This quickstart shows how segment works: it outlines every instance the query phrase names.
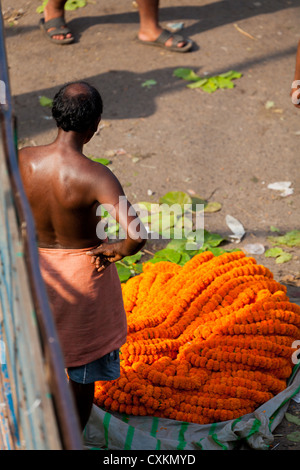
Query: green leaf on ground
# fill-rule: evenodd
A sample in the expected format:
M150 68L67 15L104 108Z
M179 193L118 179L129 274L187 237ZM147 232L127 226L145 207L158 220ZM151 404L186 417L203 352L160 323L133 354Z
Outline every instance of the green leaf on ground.
M43 5L41 5L36 8L36 12L39 13L43 13L45 7L48 2L48 0L44 0L42 4Z
M237 72L232 70L230 71L229 71L219 75L221 77L232 79L240 78L243 75L239 72Z
M39 102L41 106L46 107L50 107L51 109L53 102L53 100L45 96L40 96L39 98Z
M173 239L168 243L166 248L174 250L180 252L184 252L187 240L185 239Z
M202 197L197 195L193 195L192 197L191 195L192 205L192 211L197 212L195 211L199 210L199 205L200 207L200 211L208 205L208 201L203 198Z
M175 76L184 80L192 82L186 86L192 89L196 88L200 88L204 91L208 93L212 93L218 89L223 89L227 88L229 89L234 88L233 80L239 78L243 75L238 72L232 70L222 74L216 76L206 77L201 77L196 74L193 70L185 68L178 68L173 72L173 76Z
M265 255L267 257L275 257L280 256L283 252L282 248L278 247L274 247L276 248L273 248L266 250Z
M295 442L300 442L300 431L296 431L291 433L286 436L288 440Z
M124 259L121 261L129 266L135 265L134 264L141 259L143 253L139 252L133 255L129 256L122 258Z
M207 79L201 79L193 70L185 68L178 68L173 72L173 76L175 76L179 78L181 78L188 81L207 81Z
M285 252L282 248L278 247L276 247L266 250L265 255L267 257L271 257L276 258L276 263L278 264L282 264L291 260L292 259L292 255L289 253Z
M300 426L300 418L297 416L293 415L290 413L285 413L285 417L287 420L288 421L295 424Z
M125 257L122 260L115 263L119 277L121 283L126 281L131 277L136 274L138 274L142 272L142 264L137 264L137 263L141 258L143 253L139 252L137 254Z
M67 1L64 7L65 10L69 10L70 11L75 10L78 8L80 8L86 6L87 2L86 0L67 0ZM49 0L43 0L42 5L41 5L36 8L36 12L39 13L43 13L46 5L47 5L48 1Z
M175 191L173 192L169 192L163 196L159 199L160 204L167 204L171 206L174 204L178 204L182 206L182 208L185 204L189 204L192 205L192 198L187 194L183 192L179 191Z
M69 10L70 11L75 10L79 8L85 7L87 3L86 0L67 0L66 4L65 5L65 10Z
M175 250L167 248L163 248L165 249L160 250L154 254L153 258L149 261L154 262L167 261L178 264L180 262L181 258L181 253Z
M146 201L141 201L134 205L136 206L138 210L146 211L150 213L156 212L160 211L159 210L158 204Z
M147 81L143 82L141 86L143 87L150 88L155 85L157 84L156 80L152 79L148 79L150 80L145 80Z
M117 261L116 266L119 277L121 283L124 282L126 282L132 275L130 268L122 265L118 262Z
M270 226L271 233L272 232L279 232L280 231L277 227L273 226Z
M292 259L292 255L289 253L283 252L285 253L283 253L279 256L276 259L276 263L278 264L282 264L291 260Z
M211 201L213 202L208 202L206 206L204 208L204 212L207 213L211 213L218 212L222 207L221 203Z
M111 161L105 158L99 158L89 157L90 158L94 161L102 164L106 166L107 165L111 163Z
M186 238L183 237L179 239L171 239L165 248L157 251L146 263L157 263L163 261L168 261L182 266L192 258L192 257L205 251L211 251L215 257L227 252L239 251L239 249L231 249L227 250L219 246L224 239L218 234L200 230L191 231ZM143 265L138 263L141 257L141 252L140 252L130 257L127 257L116 263L121 282L126 282L131 277L142 272ZM199 244L202 245L199 249Z
M288 231L285 235L279 236L273 236L268 237L268 239L272 244L288 246L289 247L293 247L300 246L300 231L298 230L293 230L289 232Z
M220 245L224 240L224 238L220 235L216 233L211 233L206 230L204 230L204 247L209 249L209 247L216 247Z
M170 211L166 211L162 210L159 213L151 214L151 217L149 221L151 230L164 236L168 237L171 227L174 227L174 225L176 221L176 217L174 213L170 213Z

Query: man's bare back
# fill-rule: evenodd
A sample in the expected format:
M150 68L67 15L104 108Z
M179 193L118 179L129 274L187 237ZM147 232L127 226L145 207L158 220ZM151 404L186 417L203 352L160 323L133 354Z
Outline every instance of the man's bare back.
M82 248L91 247L101 243L96 234L96 227L101 218L96 215L101 195L101 186L109 185L114 194L113 200L116 204L115 194L122 196L119 185L108 169L102 165L92 161L81 154L66 147L62 150L53 144L47 146L23 148L19 154L20 170L26 194L32 209L37 231L39 246L53 248Z

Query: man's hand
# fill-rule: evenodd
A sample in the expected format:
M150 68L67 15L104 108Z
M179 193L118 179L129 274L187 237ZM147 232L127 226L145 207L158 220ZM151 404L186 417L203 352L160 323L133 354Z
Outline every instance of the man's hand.
M122 253L122 242L118 242L114 243L103 242L100 246L88 252L87 251L87 255L91 256L91 263L95 264L95 267L98 272L102 272L105 269L111 264L123 259L126 255Z

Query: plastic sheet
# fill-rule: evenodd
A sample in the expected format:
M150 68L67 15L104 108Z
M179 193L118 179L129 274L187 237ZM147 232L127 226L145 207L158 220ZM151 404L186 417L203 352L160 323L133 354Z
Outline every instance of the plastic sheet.
M147 417L123 416L119 414L111 414L93 404L91 416L84 433L84 443L86 448L91 449L126 450L225 450L243 449L267 450L274 440L272 432L281 422L288 407L290 400L300 392L300 365L296 364L286 389L258 408L252 413L238 419L207 425L200 425L172 420L153 417Z

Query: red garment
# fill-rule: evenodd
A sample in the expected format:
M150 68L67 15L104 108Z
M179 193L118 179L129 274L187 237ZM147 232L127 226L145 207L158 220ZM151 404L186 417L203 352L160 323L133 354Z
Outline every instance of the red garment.
M116 267L113 263L101 273L97 272L91 261L91 257L85 253L92 248L80 249L61 249L39 248L40 265L41 273L46 285L49 301L54 317L60 342L65 360L65 367L75 367L91 362L120 347L126 342L127 328L127 322L123 302L121 286Z

